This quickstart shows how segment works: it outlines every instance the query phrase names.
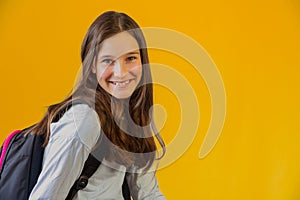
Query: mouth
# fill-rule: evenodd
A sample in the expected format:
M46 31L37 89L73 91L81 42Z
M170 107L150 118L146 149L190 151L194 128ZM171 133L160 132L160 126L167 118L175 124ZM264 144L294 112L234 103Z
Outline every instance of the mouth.
M129 80L119 81L108 81L109 83L115 86L120 87L125 87L129 84L130 84L131 81L133 81L133 79L127 79Z

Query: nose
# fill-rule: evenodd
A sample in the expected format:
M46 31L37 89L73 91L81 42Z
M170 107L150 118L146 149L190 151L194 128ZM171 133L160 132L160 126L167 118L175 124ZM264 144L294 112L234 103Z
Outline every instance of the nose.
M125 76L125 75L128 71L125 65L122 61L118 60L116 60L114 64L113 71L115 76L117 77L121 77Z

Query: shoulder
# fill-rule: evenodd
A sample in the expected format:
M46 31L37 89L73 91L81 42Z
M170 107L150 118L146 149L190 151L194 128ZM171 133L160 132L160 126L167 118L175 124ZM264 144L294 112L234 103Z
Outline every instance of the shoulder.
M92 122L96 123L99 122L99 118L98 115L95 110L88 105L83 103L78 104L74 105L73 105L64 115L66 118L74 120L76 122Z
M86 104L82 103L74 105L67 111L64 114L59 120L58 122L51 124L51 138L57 137L72 138L76 138L80 140L86 146L91 149L95 144L99 137L100 133L100 121L97 112Z

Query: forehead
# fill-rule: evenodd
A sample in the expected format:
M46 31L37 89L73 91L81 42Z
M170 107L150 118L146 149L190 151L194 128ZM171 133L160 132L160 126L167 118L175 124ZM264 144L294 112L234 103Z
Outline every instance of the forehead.
M139 46L135 38L127 32L125 31L112 36L108 38L103 41L98 55L101 57L102 56L109 56L118 57L129 52L139 49Z

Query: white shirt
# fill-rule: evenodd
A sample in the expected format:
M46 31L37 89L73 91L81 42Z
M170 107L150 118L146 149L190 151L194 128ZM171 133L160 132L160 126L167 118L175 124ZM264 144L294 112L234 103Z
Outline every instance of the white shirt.
M100 122L97 114L94 109L85 104L78 104L73 106L61 117L59 121L51 124L50 129L51 133L49 142L45 149L42 170L37 182L31 193L29 200L64 200L73 184L79 177L84 165L84 163L92 149L96 143L100 135ZM89 180L87 187L79 191L73 199L80 200L119 200L123 199L122 192L122 185L125 175L124 171L111 168L102 163L97 170ZM126 178L130 189L131 194L134 200L165 200L165 198L159 190L157 180L155 176L155 172L149 172L139 175L135 182L129 173Z

